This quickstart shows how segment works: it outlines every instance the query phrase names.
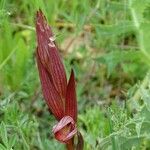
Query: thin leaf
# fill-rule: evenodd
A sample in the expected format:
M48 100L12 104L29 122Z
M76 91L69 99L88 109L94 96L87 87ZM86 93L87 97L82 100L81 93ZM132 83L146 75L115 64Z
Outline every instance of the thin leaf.
M8 141L7 132L6 126L4 122L1 123L0 131L1 129L0 134L2 141L5 145L6 147L8 145Z
M7 148L5 148L0 142L0 150L7 150Z
M17 137L18 136L14 135L10 138L9 143L9 149L10 149L15 145Z

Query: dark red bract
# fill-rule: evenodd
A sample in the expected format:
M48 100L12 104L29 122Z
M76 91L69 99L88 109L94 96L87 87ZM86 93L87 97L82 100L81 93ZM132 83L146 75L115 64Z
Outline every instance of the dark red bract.
M36 20L36 24L37 42L38 44L36 52L36 57L39 73L44 98L48 106L55 117L59 122L53 128L53 132L57 140L64 143L70 143L70 139L71 141L76 133L77 134L77 129L76 125L77 121L77 103L76 96L75 79L73 69L71 72L70 78L67 84L67 80L65 70L57 47L55 43L55 40L53 36L52 31L49 25L48 25L45 17L41 11L37 12Z

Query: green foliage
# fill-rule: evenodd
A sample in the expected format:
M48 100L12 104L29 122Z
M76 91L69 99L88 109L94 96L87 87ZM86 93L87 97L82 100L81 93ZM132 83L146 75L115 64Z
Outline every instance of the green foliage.
M29 59L31 55L28 50L24 40L22 39L24 38L21 32L14 35L13 34L14 31L12 29L10 25L10 21L7 19L5 19L2 25L3 26L3 30L1 31L1 35L3 35L3 36L0 42L0 50L1 48L0 55L0 63L1 77L3 80L2 84L6 85L7 84L11 90L16 90L21 87L21 82L24 80L26 72L28 69L27 64ZM5 34L6 33L8 34Z
M0 147L2 150L19 149L27 150L28 149L35 149L35 148L43 150L51 148L52 144L53 146L52 148L57 147L55 146L59 147L57 143L55 143L55 141L47 137L46 135L42 134L44 139L41 138L41 133L40 135L41 130L39 130L39 123L38 123L36 118L25 111L24 105L20 106L19 105L17 101L15 100L16 98L15 94L11 94L7 99L1 99L0 106L0 110L1 120L3 120L0 125ZM62 150L63 146L62 148L60 144L60 147ZM44 134L44 129L43 132Z
M129 150L131 149L142 150L150 148L150 133L149 129L150 123L150 79L149 75L150 57L150 4L149 0L99 0L95 1L91 0L57 0L57 2L52 0L26 0L22 1L12 0L1 0L0 3L0 149L5 150L21 150L35 149L39 150L58 149L65 149L64 145L59 143L54 139L51 130L56 121L49 113L41 95L40 85L38 77L37 70L34 60L34 52L36 48L35 27L34 29L35 16L37 9L41 8L47 16L49 23L54 30L60 51L64 59L64 61L68 74L73 66L76 74L78 99L78 126L83 135L85 143L85 150L113 150Z
M83 136L86 138L84 138L86 145L86 149L95 149L97 144L96 143L100 136L105 136L103 135L108 134L108 122L107 120L102 113L99 108L100 107L94 106L96 107L88 108L87 109L87 110L84 114L80 115L79 116L79 128L82 125L85 129L85 131L83 131Z

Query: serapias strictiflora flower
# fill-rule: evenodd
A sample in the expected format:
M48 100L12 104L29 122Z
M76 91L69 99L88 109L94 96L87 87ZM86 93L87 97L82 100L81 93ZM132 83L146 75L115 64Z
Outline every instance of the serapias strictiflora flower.
M80 133L77 129L77 102L76 95L75 78L73 70L72 69L71 74L68 82L67 83L66 73L56 44L55 41L51 28L48 24L46 19L41 10L40 9L37 13L36 20L36 24L37 44L36 57L39 73L42 89L44 98L49 108L55 117L58 121L58 123L54 126L52 131L53 131L55 138L59 141L67 144L67 148L70 149L74 149L73 139L76 134L78 138L78 143L76 149L81 149L83 148L83 141L82 137Z

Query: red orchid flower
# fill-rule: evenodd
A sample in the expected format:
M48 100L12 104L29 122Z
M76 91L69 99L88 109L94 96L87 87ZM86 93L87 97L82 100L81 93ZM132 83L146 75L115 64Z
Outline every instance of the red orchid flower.
M67 149L70 150L82 150L83 148L83 140L82 136L78 130L77 129L77 101L76 96L75 79L73 69L71 72L70 78L67 84L67 80L65 70L57 47L55 43L51 28L48 24L46 19L41 10L40 9L37 13L36 20L36 26L37 40L38 46L36 52L36 57L39 73L44 98L49 108L55 117L58 121L58 123L54 126L52 131L53 131L55 138L59 141L67 144ZM74 139L75 135L78 139L78 141L76 145L74 143Z

